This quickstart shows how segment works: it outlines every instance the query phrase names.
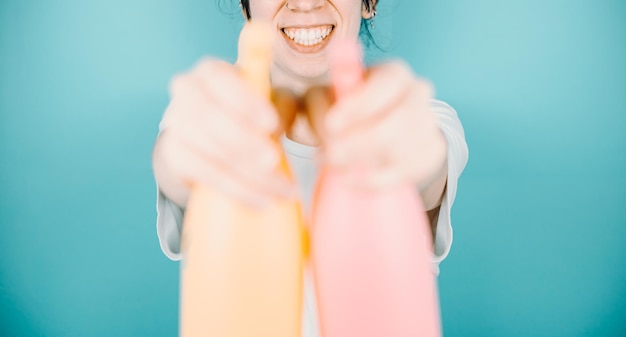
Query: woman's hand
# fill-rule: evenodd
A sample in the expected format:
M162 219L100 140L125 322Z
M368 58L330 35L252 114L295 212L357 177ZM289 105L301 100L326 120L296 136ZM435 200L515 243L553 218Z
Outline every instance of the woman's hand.
M188 199L190 184L197 183L209 186L251 205L260 206L274 198L295 196L296 188L288 179L275 171L280 159L278 147L267 136L279 126L278 115L268 99L261 97L241 79L234 66L218 60L203 60L191 71L175 78L171 83L171 101L164 118L165 129L161 134L155 145L153 160L155 175L163 192L180 206L185 207Z
M329 165L341 171L350 172L348 178L352 183L369 188L380 188L402 183L415 183L422 191L422 196L434 183L435 187L427 197L433 200L423 200L427 209L438 206L445 184L447 169L447 143L437 124L436 119L429 106L433 93L430 84L415 77L408 65L396 61L377 66L369 70L362 85L336 103L328 113L325 123L323 160Z

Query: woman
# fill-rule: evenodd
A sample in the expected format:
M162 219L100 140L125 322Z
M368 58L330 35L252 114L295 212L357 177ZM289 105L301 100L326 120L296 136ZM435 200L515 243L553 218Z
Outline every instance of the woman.
M164 116L154 150L153 163L158 189L158 214L157 227L162 249L171 259L179 259L179 243L183 213L189 194L188 181L194 181L206 184L256 207L262 207L274 198L291 198L301 194L306 209L309 203L316 171L316 158L322 158L326 164L342 170L353 165L367 165L369 175L349 177L353 184L373 188L380 188L399 183L413 182L419 190L430 218L435 242L434 261L436 266L447 255L452 239L450 211L456 192L457 180L467 161L467 150L462 127L454 110L446 104L432 99L432 90L428 83L415 77L408 65L399 61L388 62L369 69L363 85L329 111L327 151L317 149L318 141L304 120L298 120L293 128L283 139L283 144L296 178L298 187L273 172L279 161L279 155L265 135L278 126L275 109L268 102L258 97L238 76L236 66L217 60L208 59L200 62L193 70L174 79L171 88L173 98ZM241 0L243 17L273 22L276 38L271 75L272 86L291 88L301 93L313 85L328 84L328 66L326 52L338 38L356 38L364 21L371 20L376 14L376 0ZM304 336L316 336L312 290L308 286L305 304ZM241 135L246 135L246 142L241 142Z

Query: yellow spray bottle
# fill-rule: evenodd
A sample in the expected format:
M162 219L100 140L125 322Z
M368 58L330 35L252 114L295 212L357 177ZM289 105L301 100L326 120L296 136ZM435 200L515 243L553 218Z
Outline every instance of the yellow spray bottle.
M292 337L300 335L302 285L303 228L300 202L296 200L279 200L262 210L252 209L207 186L196 185L192 191L183 224L180 313L180 337L256 337L261 336ZM238 65L245 80L261 94L269 99L271 91L269 78L272 44L272 31L268 24L251 22L243 28L240 36ZM282 150L282 162L278 170L293 179ZM274 139L278 148L279 143L276 135L267 135Z

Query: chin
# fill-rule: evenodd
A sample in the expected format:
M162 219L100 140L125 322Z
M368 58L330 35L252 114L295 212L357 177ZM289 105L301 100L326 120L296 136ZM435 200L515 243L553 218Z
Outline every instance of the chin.
M327 78L328 73L329 69L328 64L324 63L325 64L317 64L303 65L295 68L292 72L293 73L302 79L309 80L313 82L318 82Z
M296 86L300 89L316 85L324 85L328 84L329 65L325 59L317 59L315 60L299 60L298 62L294 62L294 60L275 60L273 77L277 80L279 85L289 87Z

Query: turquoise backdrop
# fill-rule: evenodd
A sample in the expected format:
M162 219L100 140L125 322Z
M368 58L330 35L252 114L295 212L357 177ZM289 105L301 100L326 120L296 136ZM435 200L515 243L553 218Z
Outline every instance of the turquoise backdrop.
M620 0L460 0L448 1L382 0L374 37L389 51L376 53L376 57L400 56L436 85L438 96L456 107L464 124L471 157L462 179L453 213L455 240L450 256L441 264L440 287L445 336L568 336L626 336L626 56L626 1ZM155 188L150 165L151 148L167 99L167 84L172 75L188 68L204 54L234 60L237 33L242 21L233 5L216 8L216 0L45 0L1 0L0 5L0 336L82 337L87 336L177 336L178 266L160 253L155 230Z

